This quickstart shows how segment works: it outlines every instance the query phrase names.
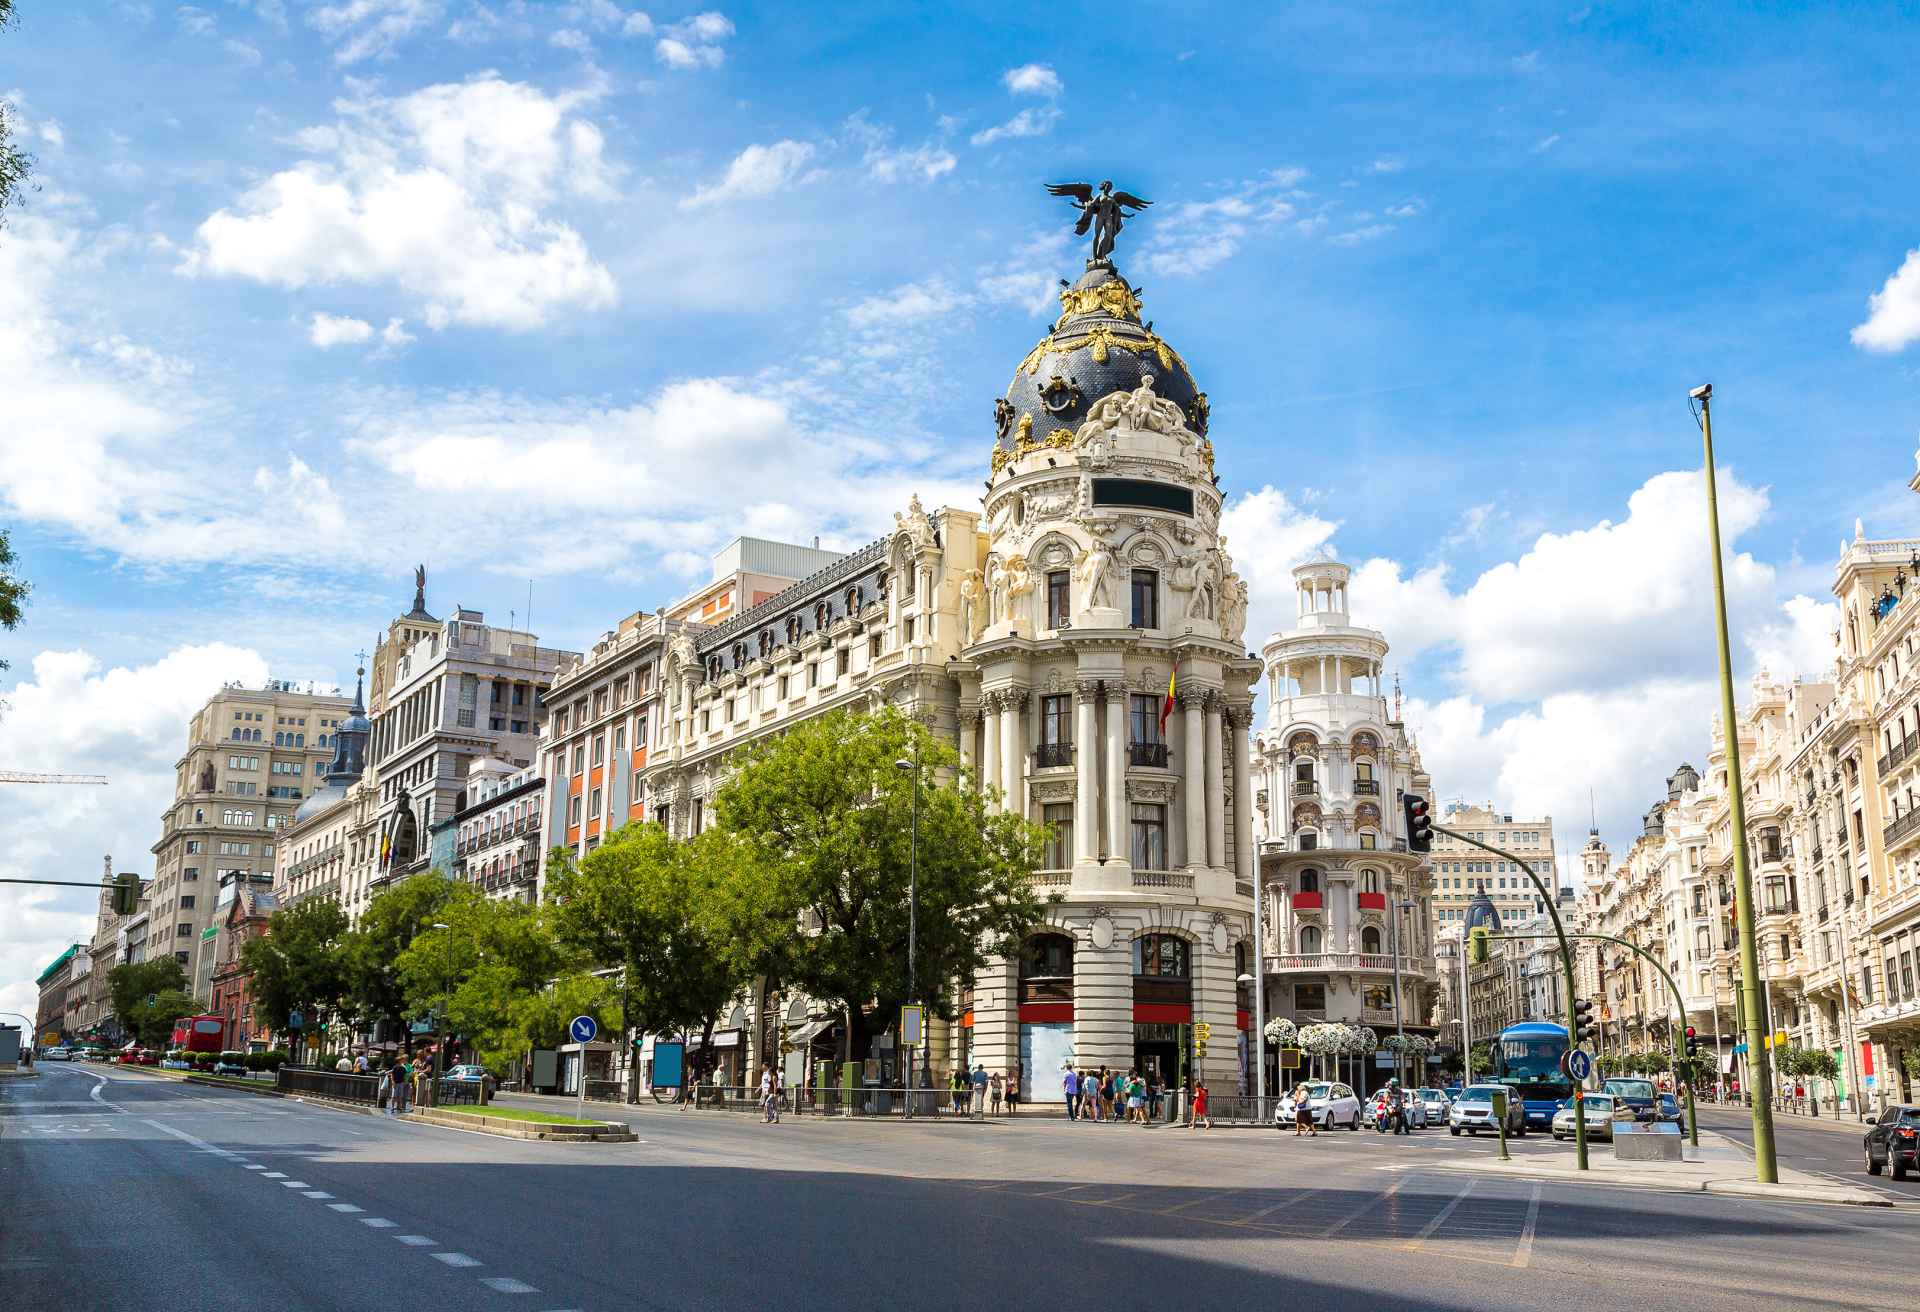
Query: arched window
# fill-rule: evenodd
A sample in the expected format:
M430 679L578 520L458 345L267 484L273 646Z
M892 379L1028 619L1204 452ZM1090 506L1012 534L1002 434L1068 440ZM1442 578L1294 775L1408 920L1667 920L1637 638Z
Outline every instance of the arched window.
M1378 955L1381 951L1381 937L1379 929L1373 926L1368 926L1362 929L1361 938L1361 950L1363 954Z
M1362 870L1361 882L1362 891L1369 893L1378 893L1382 891L1379 872L1372 869Z
M1189 946L1186 941L1170 934L1150 933L1134 939L1134 966L1136 975L1185 979L1190 977Z
M1306 893L1316 893L1320 891L1319 871L1313 869L1306 869L1301 872L1299 878L1299 892Z
M1302 955L1318 955L1322 950L1322 934L1320 928L1310 925L1302 927L1299 932L1299 950Z

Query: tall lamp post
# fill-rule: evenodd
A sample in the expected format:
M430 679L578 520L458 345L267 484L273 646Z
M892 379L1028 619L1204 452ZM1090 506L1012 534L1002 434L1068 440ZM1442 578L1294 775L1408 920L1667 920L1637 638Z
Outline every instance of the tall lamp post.
M452 987L452 963L450 926L441 922L434 922L431 927L436 930L449 931L449 936L445 939L446 949L446 995L439 1019L440 1023L436 1028L438 1036L435 1059L435 1082L445 1071L446 1024L447 1012L450 1007ZM582 1059L584 1071L584 1052Z
M895 762L896 768L911 774L909 919L908 970L909 975L908 1002L917 1004L917 871L918 809L921 775L917 743L913 756L900 758ZM913 1063L913 1048L907 1048L906 1093L905 1116L912 1117L915 1091ZM926 1042L923 1021L921 1043Z
M1754 908L1747 855L1746 818L1730 654L1710 408L1713 386L1705 383L1688 394L1697 405L1704 446L1704 468L1713 581L1723 724L1728 772L1727 791L1730 816L1741 982L1746 1004L1742 1009L1743 1036L1748 1048L1756 1180L1765 1183L1778 1182L1771 1104L1773 1084L1763 1041L1772 1019L1761 1014Z

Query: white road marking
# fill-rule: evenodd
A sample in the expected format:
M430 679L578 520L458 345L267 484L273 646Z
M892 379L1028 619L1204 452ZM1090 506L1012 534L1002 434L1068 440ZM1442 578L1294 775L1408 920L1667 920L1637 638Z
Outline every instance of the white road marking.
M285 1173L275 1172L267 1172L261 1177L266 1179L283 1180L286 1178Z
M1522 1231L1512 1263L1515 1267L1524 1268L1529 1265L1537 1226L1537 1222L1543 1187L1541 1183L1536 1182L1532 1187L1528 1208Z
M436 1252L429 1255L449 1266L462 1268L483 1265L478 1260L462 1253L454 1252Z
M373 1217L361 1218L361 1223L370 1227L378 1229L386 1229L397 1228L398 1223L385 1218Z
M325 1200L332 1199L334 1196L328 1192L316 1190L308 1190L303 1196L317 1200Z
M1330 1237L1364 1215L1368 1214L1395 1194L1412 1178L1412 1174L1403 1174L1388 1188L1375 1198L1370 1198L1358 1208L1326 1227L1319 1235L1323 1238Z
M481 1283L499 1292L507 1294L528 1294L540 1292L537 1288L516 1279L505 1277L481 1278Z
M1470 1177L1462 1190L1431 1220L1404 1247L1410 1250L1417 1250L1424 1244L1425 1240L1437 1230L1465 1200L1478 1183L1478 1179Z
M292 1189L307 1189L312 1187L307 1182L288 1180L281 1180L282 1186Z
M438 1242L428 1237L418 1234L394 1236L398 1241L404 1244L417 1247L426 1246L436 1246Z
M265 1166L260 1164L246 1164L245 1169L253 1171L265 1171Z
M354 1214L363 1212L364 1208L348 1203L328 1203L329 1209L345 1214Z

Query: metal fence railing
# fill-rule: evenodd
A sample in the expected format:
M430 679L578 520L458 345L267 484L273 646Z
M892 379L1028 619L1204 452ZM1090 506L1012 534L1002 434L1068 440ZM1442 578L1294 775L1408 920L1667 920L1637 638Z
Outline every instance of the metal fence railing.
M378 1097L379 1076L370 1074L365 1075L283 1065L276 1074L275 1087L284 1092L302 1093L356 1103L375 1104Z

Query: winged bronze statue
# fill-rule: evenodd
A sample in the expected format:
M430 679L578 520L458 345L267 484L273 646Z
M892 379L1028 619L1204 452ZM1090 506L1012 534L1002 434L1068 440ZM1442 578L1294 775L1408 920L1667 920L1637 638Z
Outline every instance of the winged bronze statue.
M1129 211L1143 210L1153 203L1126 192L1114 192L1112 181L1102 181L1097 193L1089 183L1046 184L1051 195L1069 198L1081 214L1074 231L1078 235L1085 235L1091 227L1093 234L1093 260L1104 261L1111 253L1124 222L1133 215Z

